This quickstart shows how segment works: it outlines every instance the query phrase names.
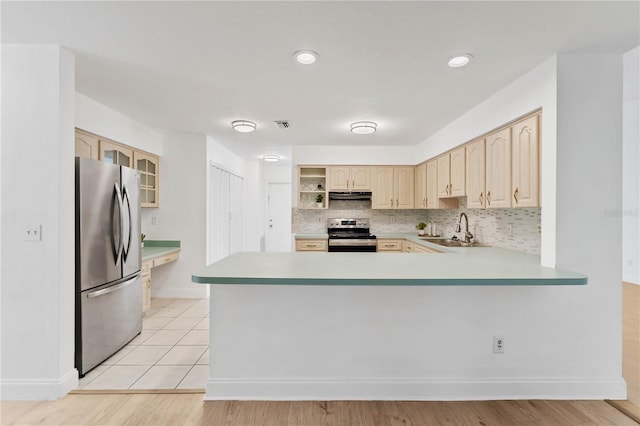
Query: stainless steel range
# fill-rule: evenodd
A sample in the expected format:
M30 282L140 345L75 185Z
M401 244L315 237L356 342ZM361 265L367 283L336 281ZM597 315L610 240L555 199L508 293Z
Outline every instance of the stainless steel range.
M376 242L376 236L370 234L369 222L368 218L333 218L328 220L328 252L376 252L377 243Z

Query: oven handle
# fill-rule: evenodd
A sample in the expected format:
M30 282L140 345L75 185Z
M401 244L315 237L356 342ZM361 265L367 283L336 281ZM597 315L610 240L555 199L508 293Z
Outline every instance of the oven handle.
M377 245L377 240L373 239L329 239L329 246L373 246Z

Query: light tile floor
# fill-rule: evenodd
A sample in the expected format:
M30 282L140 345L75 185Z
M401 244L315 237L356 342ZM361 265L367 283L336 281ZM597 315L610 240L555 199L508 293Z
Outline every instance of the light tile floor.
M140 335L80 380L79 389L105 390L126 389L204 389L208 375L209 353L209 303L208 299L152 299L151 306L143 318L143 329Z

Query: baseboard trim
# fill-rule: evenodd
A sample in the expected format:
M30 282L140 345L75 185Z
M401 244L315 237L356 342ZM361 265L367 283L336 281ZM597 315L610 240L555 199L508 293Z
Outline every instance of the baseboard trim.
M405 400L428 401L532 399L583 399L587 400L624 399L626 392L625 382L621 379L603 380L586 380L571 378L567 379L499 379L477 380L445 379L417 379L413 380L399 379L338 379L334 380L314 379L266 380L260 379L209 379L206 386L205 400Z
M56 400L62 398L70 392L78 387L78 371L74 368L59 379L47 380L49 379L4 379L0 380L1 392L0 396L2 400Z
M205 285L200 288L159 288L153 291L152 298L179 298L188 299L205 298L207 297Z

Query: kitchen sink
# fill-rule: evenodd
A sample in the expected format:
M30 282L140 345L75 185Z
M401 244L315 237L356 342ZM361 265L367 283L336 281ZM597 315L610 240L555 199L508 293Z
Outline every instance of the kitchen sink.
M458 240L447 239L435 238L420 238L426 241L436 244L447 247L472 247L476 244L472 242L470 243L466 243L462 241Z

